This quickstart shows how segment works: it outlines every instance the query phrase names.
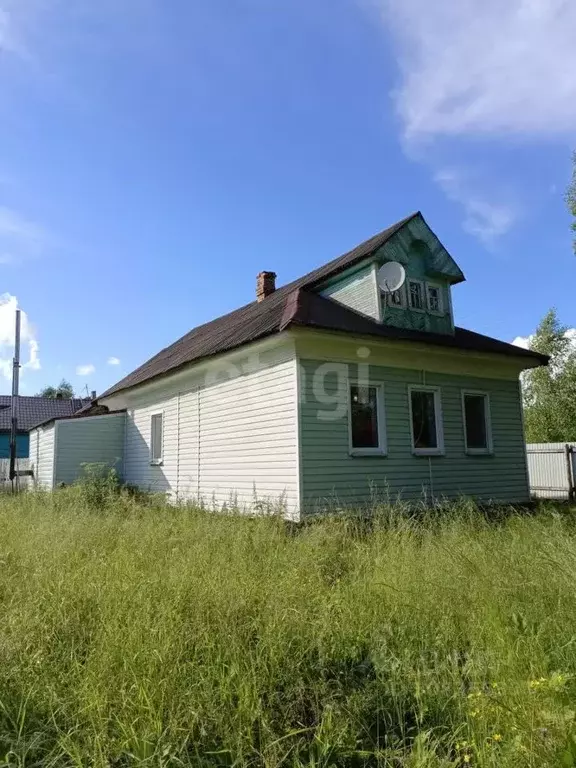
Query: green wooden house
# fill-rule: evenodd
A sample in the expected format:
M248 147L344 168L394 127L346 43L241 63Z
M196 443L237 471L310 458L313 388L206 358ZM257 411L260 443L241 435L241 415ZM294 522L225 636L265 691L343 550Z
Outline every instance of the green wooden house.
M436 500L467 495L484 501L525 502L529 497L519 378L521 370L546 364L548 358L454 325L451 296L465 275L418 212L334 260L287 285L276 288L274 272L258 275L256 301L195 329L144 363L98 398L93 414L74 423L74 450L70 450L71 429L63 421L46 423L33 435L31 456L53 473L43 474L43 484L53 488L59 477L75 478L85 454L112 462L128 483L167 494L176 501L190 500L212 508L232 507L246 509L279 506L292 518L321 509L371 503L380 499ZM390 260L403 264L407 280L398 292L384 296L376 281L379 268Z

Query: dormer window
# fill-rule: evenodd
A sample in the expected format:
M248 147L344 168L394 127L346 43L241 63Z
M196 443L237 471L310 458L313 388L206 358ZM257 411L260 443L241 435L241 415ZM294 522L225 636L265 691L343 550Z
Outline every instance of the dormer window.
M416 280L409 280L408 284L409 304L410 308L419 311L425 311L424 287L423 282Z
M431 283L427 283L427 299L428 309L431 313L438 314L443 314L443 309L442 294L440 286Z

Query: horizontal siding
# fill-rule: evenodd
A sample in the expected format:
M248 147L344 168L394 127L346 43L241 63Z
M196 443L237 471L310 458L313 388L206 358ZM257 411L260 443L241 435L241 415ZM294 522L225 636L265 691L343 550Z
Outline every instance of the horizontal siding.
M323 291L323 295L375 319L379 319L379 297L373 274L373 265L369 266L341 280Z
M219 508L225 505L249 507L256 501L273 504L284 503L291 512L298 506L298 468L296 382L296 364L293 358L270 367L199 391L200 424L199 429L200 458L199 463L199 496L205 504Z
M348 415L346 407L341 407L342 417L330 420L325 418L331 410L343 405L347 396L346 382L337 387L335 373L325 376L326 394L335 398L331 406L323 404L314 389L314 372L321 363L301 360L303 390L301 399L300 422L302 449L302 487L305 506L312 507L329 499L346 503L364 503L376 498L416 498L472 496L482 500L525 501L529 498L519 387L517 380L498 380L430 373L377 366L370 366L370 381L384 386L388 456L355 457L349 456ZM413 456L411 448L408 385L424 383L441 387L445 455L432 457ZM490 398L494 454L490 456L470 456L465 453L461 396L462 388L489 392ZM353 377L357 375L356 367L343 365L342 370Z
M178 452L178 394L165 399L160 398L156 395L152 402L143 401L128 410L126 421L126 433L124 467L125 482L151 492L166 494L175 499L177 492ZM163 465L152 465L150 461L151 427L151 416L157 413L163 413Z
M177 492L180 499L188 501L197 501L199 489L199 467L198 463L199 443L198 420L199 412L199 400L198 389L194 391L183 393L179 395L178 411L179 415L178 444L177 452L178 462Z
M56 485L61 483L70 484L78 480L83 474L83 464L105 464L115 469L122 478L124 444L125 414L59 421L56 444L55 481Z
M220 508L232 505L242 508L252 507L255 501L276 504L282 500L291 515L298 507L298 463L297 436L298 414L296 395L296 360L291 345L262 352L255 362L253 350L231 368L222 367L222 376L215 378L213 369L207 377L187 378L185 390L175 391L173 383L167 378L164 391L130 397L128 405L125 452L125 478L127 482L147 490L166 493L175 500L200 502L210 508ZM163 464L155 467L150 464L151 415L158 412L164 413Z
M36 429L37 441L35 448L36 454L35 465L35 474L37 486L43 488L53 488L54 472L54 451L55 429L55 423L52 423L49 427Z

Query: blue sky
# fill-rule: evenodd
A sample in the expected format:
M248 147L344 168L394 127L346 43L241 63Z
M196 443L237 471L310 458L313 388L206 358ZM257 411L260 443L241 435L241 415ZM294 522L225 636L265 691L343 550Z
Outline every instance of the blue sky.
M576 142L576 47L576 3L561 0L436 0L121 0L0 0L0 301L0 374L10 373L12 313L16 300L26 313L22 392L29 394L66 376L76 388L103 389L191 328L253 299L257 271L275 270L282 284L334 257L418 208L469 278L452 293L457 323L508 340L531 333L546 310L555 304L564 323L576 326L572 289L576 264L563 196L571 172L570 153Z

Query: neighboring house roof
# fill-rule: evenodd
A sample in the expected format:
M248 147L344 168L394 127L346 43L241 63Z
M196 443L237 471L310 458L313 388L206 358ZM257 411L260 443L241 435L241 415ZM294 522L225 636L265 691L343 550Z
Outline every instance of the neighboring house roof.
M256 301L194 329L153 357L101 395L100 399L172 372L187 364L228 351L287 329L292 326L304 326L344 332L354 335L364 335L407 340L473 351L499 353L532 360L546 365L548 357L457 327L454 336L414 331L381 324L312 291L318 285L361 262L376 252L413 219L422 215L416 212L327 264L288 284L279 288L260 302ZM463 281L465 277L460 273L451 280L455 283Z
M78 398L68 399L59 399L25 396L18 396L18 431L28 431L40 422L55 417L70 417L91 400ZM11 395L0 395L0 431L9 431L11 427Z
M114 416L122 413L126 413L126 409L121 409L110 411L106 408L101 410L95 409L94 412L87 412L84 407L72 415L66 415L49 418L41 422L34 425L33 429L44 427L55 422L73 419L86 419L104 416Z

